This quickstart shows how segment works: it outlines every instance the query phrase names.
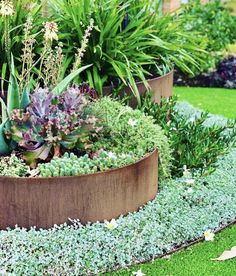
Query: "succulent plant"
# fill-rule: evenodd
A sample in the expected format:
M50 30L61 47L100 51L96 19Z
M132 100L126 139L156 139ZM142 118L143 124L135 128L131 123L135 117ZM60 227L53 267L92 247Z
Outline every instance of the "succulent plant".
M49 156L60 156L66 150L79 149L84 150L90 146L91 139L101 128L96 127L97 120L94 116L87 114L86 109L91 100L91 96L95 96L95 91L84 84L83 85L70 87L65 92L58 96L46 89L39 88L31 94L31 103L25 110L17 109L12 111L10 119L10 128L7 137L23 150L23 157L31 166L35 166L38 159L46 160Z
M27 175L29 173L30 169L23 161L24 160L19 159L15 154L11 154L10 156L2 157L0 157L0 175L3 176L19 177L23 177Z
M38 165L39 171L39 175L42 177L70 176L94 173L98 171L103 171L108 170L112 168L118 168L128 164L134 163L136 159L132 154L116 154L111 152L107 152L103 150L96 153L90 158L88 154L84 155L85 156L78 157L73 153L65 153L62 158L57 157L48 163L43 163Z

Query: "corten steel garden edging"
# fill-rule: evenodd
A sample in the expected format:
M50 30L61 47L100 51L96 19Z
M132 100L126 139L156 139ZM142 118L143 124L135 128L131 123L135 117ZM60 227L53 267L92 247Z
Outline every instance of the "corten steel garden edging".
M173 94L173 86L174 70L171 70L170 72L165 75L147 80L148 83L150 87L153 92L153 101L157 103L160 103L161 98L168 98L172 96ZM147 90L143 82L141 80L140 82L136 82L137 87L141 96L143 96ZM106 95L112 95L112 91L116 88L113 86L105 86L103 89L103 94ZM124 90L127 95L134 95L129 87L124 87ZM134 96L133 96L131 100L131 106L135 106L136 104L136 100Z
M78 219L83 223L109 220L131 212L136 211L150 200L154 199L157 193L158 171L158 152L155 150L138 161L130 165L120 168L98 173L77 176L44 178L42 177L32 178L0 177L0 229L4 229L8 227L13 228L16 224L20 227L29 228L33 226L37 228L49 228L56 224L61 224L68 222L68 218L73 219Z

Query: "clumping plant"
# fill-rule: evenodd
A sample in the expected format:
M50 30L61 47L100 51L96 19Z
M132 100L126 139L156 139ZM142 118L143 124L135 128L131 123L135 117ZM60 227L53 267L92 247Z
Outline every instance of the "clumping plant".
M23 161L24 160L19 159L15 154L11 154L10 156L2 157L0 157L0 176L22 177L24 177L29 173L30 169Z
M46 160L51 154L51 157L60 156L63 151L76 149L82 151L91 146L91 137L96 135L101 129L96 126L97 120L94 116L87 114L86 108L92 96L95 96L95 91L83 83L80 87L72 86L65 91L59 96L57 96L47 89L36 89L31 95L31 104L24 110L18 109L14 109L11 114L10 121L10 128L7 133L7 136L11 141L16 143L19 148L23 150L23 157L31 166L35 166L37 160Z
M152 116L155 120L164 130L165 134L169 139L173 152L173 159L172 174L176 176L180 176L184 165L191 169L199 170L203 173L209 173L214 170L218 157L228 152L228 150L236 143L236 137L235 122L229 121L220 125L216 123L209 125L205 124L209 117L209 113L204 113L200 111L195 112L191 109L187 117L186 115L186 111L178 109L177 105L176 98L168 99L163 99L160 104L153 103L151 100L150 95L146 95L142 100L142 111L147 114Z
M58 157L48 163L39 164L38 168L39 170L39 176L44 177L69 176L72 176L86 174L94 173L100 171L104 171L108 170L112 168L118 168L135 162L135 157L131 154L116 154L111 152L107 152L103 150L99 150L91 159L88 154L78 157L72 153L65 153L63 157L59 158Z
M39 170L39 175L42 177L47 177L66 176L71 176L85 174L93 173L97 171L97 168L87 154L78 158L75 154L71 153L65 153L63 157L59 158L58 157L48 163L39 164L38 168Z
M105 150L117 153L132 153L139 157L141 157L157 148L159 150L160 170L160 176L165 177L169 176L171 161L171 149L168 140L160 126L154 123L154 118L146 116L140 110L135 110L116 101L114 101L107 97L105 97L100 100L93 103L91 109L94 115L99 118L99 123L103 128L103 132L100 139L94 143L93 148L94 151L102 148Z

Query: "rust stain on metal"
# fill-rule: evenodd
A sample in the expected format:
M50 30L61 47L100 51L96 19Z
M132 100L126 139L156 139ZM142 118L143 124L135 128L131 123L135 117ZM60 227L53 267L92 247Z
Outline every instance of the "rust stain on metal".
M155 151L136 163L117 169L86 175L67 177L39 178L24 178L0 177L0 229L4 229L8 227L13 227L17 224L18 226L28 228L32 226L39 228L49 228L56 224L60 224L68 222L68 218L75 219L80 219L82 223L101 221L118 217L122 214L124 215L130 212L137 211L139 207L154 199L157 193L158 171L158 153Z

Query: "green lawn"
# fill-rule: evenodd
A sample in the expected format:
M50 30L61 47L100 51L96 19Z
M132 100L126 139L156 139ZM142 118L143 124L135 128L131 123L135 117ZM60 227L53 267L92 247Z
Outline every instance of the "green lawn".
M125 270L107 274L107 275L122 276L132 275L132 272L141 269L147 276L151 275L152 276L236 276L236 258L234 259L223 262L219 262L211 260L212 258L216 258L225 250L231 249L231 247L236 246L236 225L229 228L218 234L213 242L202 242L187 249L172 255L168 258L156 260L147 264L137 265ZM183 88L179 87L174 89L174 93L178 95L180 100L186 100L195 106L215 114L221 114L224 116L231 118L236 118L236 90L200 88Z
M179 87L175 87L174 93L179 96L179 100L185 100L189 102L195 106L199 108L204 109L214 114L220 114L226 117L231 118L236 118L236 90L223 89L215 88L191 88Z
M169 257L171 258L160 259L149 263L131 267L130 269L122 271L106 274L108 275L119 276L125 276L132 275L132 272L141 269L143 273L147 276L151 275L156 276L236 276L236 259L233 259L222 262L210 260L216 258L220 255L226 250L231 248L236 245L236 225L231 227L216 235L214 242L202 242L198 244L180 252L174 254Z

